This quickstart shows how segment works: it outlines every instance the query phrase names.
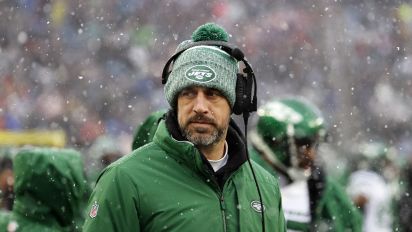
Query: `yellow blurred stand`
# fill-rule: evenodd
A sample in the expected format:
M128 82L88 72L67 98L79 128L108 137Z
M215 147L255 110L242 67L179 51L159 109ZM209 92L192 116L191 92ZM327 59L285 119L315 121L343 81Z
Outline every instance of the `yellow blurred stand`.
M55 131L47 130L32 130L18 131L4 130L0 130L0 146L19 146L30 145L39 146L60 147L64 147L66 143L66 135L64 131L60 130L53 130Z

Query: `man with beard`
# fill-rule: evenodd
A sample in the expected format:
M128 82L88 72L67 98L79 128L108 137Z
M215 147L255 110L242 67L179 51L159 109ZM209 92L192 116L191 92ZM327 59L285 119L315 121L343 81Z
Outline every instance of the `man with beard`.
M231 118L232 112L248 114L254 108L240 107L238 102L252 94L239 84L239 60L249 67L248 74L241 78L254 78L252 70L238 50L233 49L226 43L229 37L224 29L213 23L208 23L199 27L193 34L191 40L186 40L179 45L176 54L166 63L162 77L165 85L165 96L171 107L164 119L160 121L152 141L117 161L104 170L100 177L89 201L89 214L83 228L85 232L96 231L199 231L285 231L285 225L277 179L248 158L246 142L241 131ZM170 64L174 64L169 73Z

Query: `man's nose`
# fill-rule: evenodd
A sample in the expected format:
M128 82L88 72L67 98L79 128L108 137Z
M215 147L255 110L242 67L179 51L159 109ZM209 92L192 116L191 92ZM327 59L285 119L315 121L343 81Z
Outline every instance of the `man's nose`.
M206 96L205 97L204 93L200 92L201 93L198 93L195 99L194 106L193 105L193 110L197 113L203 113L203 114L208 112L208 102Z

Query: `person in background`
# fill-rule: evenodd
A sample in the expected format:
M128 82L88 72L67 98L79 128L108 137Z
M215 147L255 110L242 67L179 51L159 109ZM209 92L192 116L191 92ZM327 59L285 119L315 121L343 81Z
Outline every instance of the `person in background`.
M399 226L399 231L404 232L412 232L412 219L411 221L412 215L412 174L412 156L410 156L410 159L406 161L405 165L402 168L401 173L401 177L400 179L404 186L401 190L399 195L399 199L396 203L396 209L398 213L399 217L397 222Z
M213 23L207 23L196 29L190 41L184 41L179 47L177 53L167 64L174 64L170 73L166 64L164 73L165 95L171 108L164 119L160 121L152 142L135 150L107 167L99 178L89 201L89 214L83 228L84 232L103 231L138 231L147 232L170 231L195 231L199 232L214 231L263 231L272 232L285 231L284 219L280 194L277 179L253 162L248 162L247 145L241 131L231 118L232 112L237 111L235 101L243 101L243 94L237 99L237 82L246 79L237 79L239 71L238 61L246 62L237 49L233 55L234 48L227 43L229 36L223 28ZM253 70L248 70L248 78L252 78Z
M114 137L107 135L102 135L97 138L90 147L87 152L88 156L86 161L87 165L86 173L91 189L95 186L96 181L101 172L109 165L118 159L122 157L122 152L119 145L116 141Z
M342 187L325 173L324 168L317 158L318 147L326 140L326 128L324 120L319 109L308 101L298 97L283 98L271 100L258 109L258 116L256 129L251 132L250 137L251 146L250 151L252 159L260 164L280 180L283 208L285 215L288 231L332 231L336 232L353 231L361 231L362 221L361 215L352 203Z
M134 135L132 145L132 151L152 141L152 140L157 129L158 125L160 122L160 120L164 119L167 112L167 110L157 110L159 111L152 112L138 127Z
M363 231L366 232L385 232L394 231L395 224L394 209L398 188L398 181L393 181L398 175L398 171L395 165L395 161L396 151L382 142L366 142L356 145L352 155L352 170L349 175L346 190L351 197L355 205L360 208L364 216Z
M83 200L86 188L86 181L83 171L83 163L80 152L70 149L56 148L24 147L19 150L13 159L14 171L14 186L15 198L13 210L6 217L2 217L0 221L0 231L17 232L35 232L74 231L81 231L80 224L84 221L83 208Z
M14 195L13 187L14 183L13 168L13 164L12 159L15 148L11 147L2 147L0 150L0 190L0 194L1 198L0 205L1 210L7 211L11 211L13 207Z

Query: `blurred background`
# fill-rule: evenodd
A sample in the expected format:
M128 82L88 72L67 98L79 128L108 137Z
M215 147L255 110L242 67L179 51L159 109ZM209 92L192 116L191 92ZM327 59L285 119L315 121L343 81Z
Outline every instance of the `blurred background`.
M362 164L361 156L365 156L357 147L365 143L377 143L385 147L374 149L371 156L386 159L378 171L386 177L400 205L404 205L405 210L398 210L408 223L412 214L412 201L410 194L412 187L412 47L412 1L392 0L237 0L210 1L188 0L0 0L0 161L1 207L10 210L13 200L12 156L14 148L29 144L40 146L73 147L84 155L86 173L92 183L103 167L131 151L133 137L136 130L151 112L168 108L163 93L160 76L164 65L180 42L190 38L191 34L198 26L207 22L214 22L224 27L230 35L230 42L241 48L252 65L257 78L259 106L271 99L293 95L302 96L320 108L328 126L328 142L319 148L330 174L344 180L353 169L354 164ZM252 130L257 117L253 114L248 128Z
M401 176L399 167L409 163L412 157L412 1L390 0L253 0L202 1L198 0L103 0L0 0L0 146L18 146L30 143L62 147L73 147L85 153L86 169L90 169L91 161L105 149L111 149L110 153L126 154L130 152L133 135L137 128L151 112L167 108L160 76L164 65L180 42L187 39L198 26L207 22L214 22L224 27L230 35L230 42L240 47L252 65L258 81L259 106L271 99L290 95L303 96L321 109L328 125L328 145L321 149L331 171L337 175L357 152L352 149L360 143L381 142L392 151L392 175ZM403 185L396 177L394 185ZM253 129L253 119L248 127ZM112 140L98 140L104 137ZM3 167L12 166L6 162Z
M52 136L48 131L59 132L59 145L75 147L80 150L88 150L98 138L104 135L113 137L123 154L130 152L134 131L150 112L168 107L164 97L160 77L163 66L180 42L190 38L191 33L200 25L207 22L215 22L225 28L230 35L230 42L238 45L244 52L255 71L258 81L259 105L273 98L288 95L298 95L307 98L321 109L328 124L332 150L345 152L360 141L382 141L395 148L401 158L411 159L412 153L411 131L412 123L412 2L396 0L341 0L299 1L295 0L215 1L183 0L124 0L90 1L74 0L0 0L0 130L7 133L31 131L46 131L44 138Z

